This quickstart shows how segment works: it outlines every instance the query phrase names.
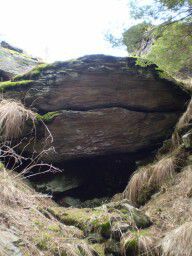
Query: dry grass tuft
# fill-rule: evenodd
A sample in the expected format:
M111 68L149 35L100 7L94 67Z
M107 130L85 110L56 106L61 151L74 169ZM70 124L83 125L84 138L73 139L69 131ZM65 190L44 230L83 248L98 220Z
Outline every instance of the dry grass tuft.
M13 139L18 138L21 134L23 130L26 121L28 120L32 120L34 124L35 117L35 113L25 107L22 103L12 100L2 100L0 103L0 128L1 136L2 136L4 140L9 139Z
M192 166L186 167L179 173L175 176L174 181L169 184L162 193L157 194L154 200L151 200L144 206L143 211L147 214L158 229L158 233L161 234L168 231L168 230L172 230L180 225L181 225L187 221L192 221L192 208L191 199L187 195L192 186Z
M148 182L150 178L152 171L152 166L148 165L148 166L140 168L139 170L134 173L127 186L124 192L123 193L123 198L127 198L132 204L136 206L141 205L147 200L148 196Z
M15 174L11 171L7 171L3 166L1 163L0 172L0 195L1 201L0 205L2 206L3 205L7 207L11 206L12 207L21 206L28 207L32 207L34 202L33 197L30 193L26 193L26 191L30 192L30 188L28 186L24 187L24 183L20 183L19 179L17 178L17 174Z
M144 231L143 231L137 230L139 231L131 232L130 232L123 237L121 241L121 254L123 255L148 256L153 256L158 255L158 251L156 247L156 243L155 239L151 236L150 236Z
M178 171L184 166L186 157L186 151L181 147L179 147L170 154L164 156L159 160L153 164L143 167L134 173L127 186L123 194L123 198L127 198L132 204L136 206L140 206L146 203L151 197L154 193L160 190L161 186L167 182L171 181L175 176Z
M182 142L181 137L179 134L181 130L183 130L189 126L192 122L192 100L191 100L188 105L187 109L183 114L179 120L176 126L173 134L171 139L172 141L172 145L173 149L174 149L181 145Z
M83 241L72 239L68 239L63 245L60 249L61 253L61 255L74 256L84 255L85 256L91 256L98 255L94 251L88 244Z
M181 117L178 122L176 126L177 131L179 129L181 129L185 127L191 123L192 119L192 100L191 100L188 105L187 109Z
M153 165L153 169L152 173L148 182L149 186L153 187L155 191L156 190L157 190L167 181L168 181L174 177L176 173L176 166L177 160L175 156L167 156L169 157L165 157L160 160L155 164Z
M175 229L166 235L162 240L160 244L161 251L161 255L164 256L191 256L192 254L192 222L186 222L186 223Z
M172 146L172 150L176 149L182 144L182 140L181 137L180 137L177 129L175 129L174 133L173 133L171 138Z
M29 187L25 182L18 178L16 173L7 170L1 165L0 172L0 220L2 225L6 225L8 235L11 231L10 227L14 227L14 231L19 240L22 241L21 251L26 255L45 255L49 256L53 255L63 255L58 253L59 252L65 251L66 246L68 251L69 250L65 240L72 239L76 239L75 246L81 246L85 256L92 256L92 254L87 254L88 250L85 243L80 239L84 237L81 231L73 226L66 226L60 222L47 212L47 208L56 205L45 195L39 194ZM0 244L0 255L2 250L6 250L3 255L13 255L8 253L7 252L7 248ZM7 243L11 242L11 238L7 237ZM69 255L75 256L81 254L66 254Z

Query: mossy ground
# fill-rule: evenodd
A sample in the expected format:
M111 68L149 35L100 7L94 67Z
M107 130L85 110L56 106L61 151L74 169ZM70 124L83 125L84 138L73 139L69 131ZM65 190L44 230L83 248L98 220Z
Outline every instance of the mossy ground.
M150 226L150 222L148 218L141 212L137 210L133 207L127 208L118 203L114 203L112 204L105 204L106 208L99 207L90 209L91 208L68 208L58 207L48 208L49 212L55 216L58 220L67 225L72 225L76 227L81 229L85 234L92 233L99 233L104 239L111 237L112 227L114 223L123 222L128 223L132 226L136 228L144 228Z
M6 170L3 164L1 164L0 173L0 187L1 185L0 196L1 202L0 213L3 217L6 213L6 225L13 227L18 238L14 245L21 253L21 255L32 255L55 256L59 255L84 256L102 256L106 255L106 249L111 239L112 226L114 222L126 222L136 228L136 223L132 217L133 213L132 208L126 210L126 207L122 206L120 202L112 203L96 208L69 208L59 207L51 199L39 194L29 187L23 179L19 179L17 173ZM118 241L112 240L115 248L119 248ZM0 251L6 249L0 245ZM7 242L11 243L11 241L5 241Z
M70 208L66 209L62 207L57 207L53 208L49 208L48 210L56 217L62 222L67 225L72 225L77 227L84 231L86 233L88 233L88 231L95 232L99 232L103 234L106 234L106 232L109 232L110 226L110 219L108 215L109 214L104 214L103 210L98 209L94 209L84 208L83 209L77 208Z

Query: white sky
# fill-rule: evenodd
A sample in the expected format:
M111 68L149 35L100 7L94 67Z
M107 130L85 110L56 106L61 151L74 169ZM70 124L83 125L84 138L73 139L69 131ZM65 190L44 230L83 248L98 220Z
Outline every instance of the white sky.
M62 60L73 58L89 54L99 53L123 56L127 54L126 49L116 49L111 47L109 43L105 41L104 34L108 31L120 36L124 27L132 26L133 22L129 18L128 0L0 0L0 5L1 9L0 16L0 34L2 38L25 50L31 55L43 58L49 61Z

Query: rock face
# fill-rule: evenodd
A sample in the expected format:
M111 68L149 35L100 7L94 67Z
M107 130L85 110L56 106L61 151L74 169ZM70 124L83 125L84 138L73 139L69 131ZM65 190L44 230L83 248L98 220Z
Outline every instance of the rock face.
M54 162L60 162L66 160L103 155L125 153L134 153L154 147L157 143L167 136L175 124L179 116L185 107L185 103L188 98L187 94L175 84L165 79L161 79L155 65L144 67L137 66L134 58L119 58L110 56L98 55L86 56L74 61L64 62L58 62L33 71L18 79L34 80L27 86L18 86L7 88L6 97L13 97L18 98L24 101L26 105L34 108L41 114L54 111L54 113L48 113L43 117L47 123L48 127L54 138L53 146L55 147L55 151L50 152L47 158ZM37 143L38 151L44 144L45 138L43 134Z
M122 191L125 187L130 176L135 169L135 161L147 157L156 146L170 134L179 117L184 110L188 95L173 82L160 78L159 72L154 65L146 67L136 66L136 58L122 58L100 55L84 56L75 61L59 62L49 65L41 65L25 75L18 77L10 84L3 83L4 97L19 99L28 107L38 112L38 119L45 121L48 129L38 121L34 142L30 134L21 139L25 147L25 152L30 155L34 152L41 155L41 159L46 162L51 163L65 171L57 175L48 173L48 177L35 180L40 190L52 193L56 196L62 193L63 196L70 196L84 200L90 199L94 197L101 197L110 196ZM51 140L47 129L52 135L53 141ZM46 149L45 155L41 153L44 149ZM29 145L29 137L31 142Z
M137 112L174 112L183 110L186 98L186 94L172 82L160 78L163 74L156 70L156 66L153 65L143 68L135 64L136 58L119 58L110 56L98 55L92 55L79 58L78 60L66 62L57 62L51 65L48 65L41 69L40 72L34 71L23 76L19 80L27 79L28 80L34 79L34 84L30 88L21 88L21 92L28 91L25 96L26 104L37 108L39 112L44 113L51 111L65 110L80 111L88 111L98 109L110 108L115 107Z
M2 40L1 45L3 48L15 51L19 53L24 53L22 49L15 47L11 45L5 41L3 41Z
M27 55L20 49L14 47L4 41L3 40L0 44L0 82L8 80L13 78L14 76L22 74L26 72L27 72L33 68L38 65L39 62L38 59L32 57Z
M54 138L54 144L56 151L52 153L52 158L56 162L77 158L90 157L101 155L124 153L135 153L143 149L153 148L156 143L161 141L169 132L178 119L178 113L151 113L132 111L121 108L103 108L103 109L87 111L62 111L47 125ZM39 144L43 145L44 136Z

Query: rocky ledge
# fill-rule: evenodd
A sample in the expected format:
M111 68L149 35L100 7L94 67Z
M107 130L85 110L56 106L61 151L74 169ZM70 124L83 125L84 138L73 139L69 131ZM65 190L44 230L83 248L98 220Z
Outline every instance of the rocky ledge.
M143 154L148 154L170 134L179 117L184 110L189 97L187 93L183 90L173 81L168 80L163 72L154 65L144 67L138 66L136 58L123 58L100 55L91 55L74 60L39 66L22 76L17 76L12 83L1 83L0 88L4 93L4 97L18 99L38 113L38 120L43 120L49 129L45 129L44 125L37 125L37 131L34 143L28 144L30 134L27 133L25 151L30 153L35 151L38 155L43 149L49 149L41 156L44 161L58 165L61 169L68 168L70 173L74 167L82 180L80 169L87 175L98 173L99 167L102 174L108 170L110 174L115 167L117 173L124 171L123 179L127 182L127 178L134 170L134 161L140 159ZM92 159L88 166L86 160L82 166L77 162L73 163L79 159ZM51 131L52 137L48 136L47 130ZM124 167L117 165L117 163L123 163ZM98 176L93 179L98 181Z
M39 64L39 60L28 55L22 50L11 45L4 41L0 42L0 82L2 81L6 81L12 79L14 76L22 74L29 71L30 70Z
M173 82L162 78L162 72L157 69L155 65L145 67L137 66L135 58L122 58L100 55L92 55L66 62L58 62L51 65L43 65L22 76L17 77L14 86L6 87L5 96L22 100L29 107L31 107L41 114L54 138L53 145L55 149L53 156L49 155L54 162L59 162L65 160L116 153L133 153L153 147L168 135L185 108L185 104L188 99L188 95ZM41 136L37 143L37 148L44 146L45 137ZM21 83L24 79L31 82L26 84Z

